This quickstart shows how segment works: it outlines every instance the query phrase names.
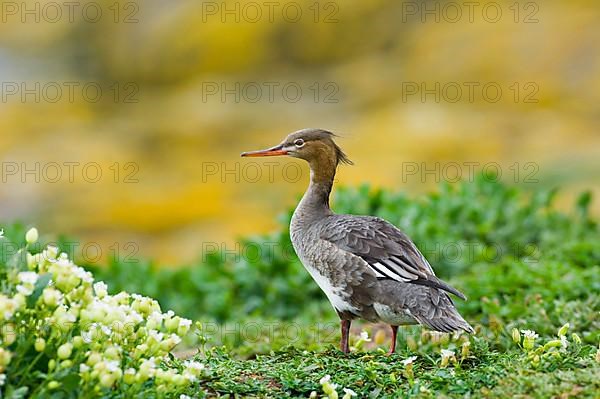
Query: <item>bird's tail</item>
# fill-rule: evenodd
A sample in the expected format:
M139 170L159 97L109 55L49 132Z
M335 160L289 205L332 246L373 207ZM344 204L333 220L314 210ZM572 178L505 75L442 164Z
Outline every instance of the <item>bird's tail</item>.
M375 298L375 302L389 306L396 314L408 314L415 320L422 325L436 331L443 332L447 332L464 331L468 333L474 333L473 328L469 324L458 312L453 303L449 295L446 291L439 288L410 283L404 283L388 280L382 280L379 282L380 296Z
M453 294L457 296L463 300L467 300L467 298L464 294L435 276L431 276L428 280L415 282L427 286L438 288L445 291Z
M412 313L418 322L435 331L446 332L464 331L471 334L475 331L470 325L458 312L448 295L446 293L430 287L430 300L436 305L426 312Z

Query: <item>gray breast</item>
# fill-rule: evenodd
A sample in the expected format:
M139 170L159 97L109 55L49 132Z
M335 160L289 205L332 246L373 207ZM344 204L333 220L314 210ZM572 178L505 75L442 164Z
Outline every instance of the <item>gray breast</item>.
M297 253L304 266L328 298L335 310L344 318L352 318L359 317L373 322L380 320L373 307L373 298L378 296L379 286L375 275L369 272L366 264L362 259L347 251L341 249L333 243L320 238L321 229L325 220L320 223L315 223L305 230L294 223L291 226L291 234L292 242Z
M359 317L361 312L359 304L352 300L352 290L348 291L348 277L340 264L345 255L334 245L319 238L319 223L308 225L301 222L301 218L294 217L290 226L290 237L295 250L304 267L325 294L332 305L338 313L348 312Z

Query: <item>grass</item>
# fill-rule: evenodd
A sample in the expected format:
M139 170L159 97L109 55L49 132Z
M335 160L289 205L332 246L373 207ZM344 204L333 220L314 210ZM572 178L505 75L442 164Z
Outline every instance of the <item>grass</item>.
M569 212L560 212L553 207L556 190L529 192L481 177L474 182L440 186L439 191L414 199L402 194L366 186L338 190L333 206L337 212L381 215L411 235L440 276L467 294L469 302L457 301L458 310L477 328L476 336L432 334L416 326L402 329L396 356L385 356L389 340L383 326L355 323L352 330L354 351L348 356L336 350L339 337L337 318L324 297L293 254L287 230L291 209L281 219L281 229L267 235L243 238L245 246L262 249L255 255L235 257L217 252L205 255L196 263L175 268L163 268L149 261L130 265L115 258L106 269L89 266L99 280L106 281L112 294L124 290L157 298L164 308L201 322L203 327L181 352L208 365L207 377L186 392L193 397L307 397L312 394L334 398L330 384L337 384L337 396L343 397L343 388L351 389L361 397L524 397L541 398L598 397L600 374L600 230L589 212L591 196L583 192ZM16 242L22 237L26 227L14 224L6 229L6 236ZM521 330L533 330L540 336L529 346ZM557 331L568 322L570 330L560 338ZM362 329L369 333L370 343L359 337ZM453 351L456 356L442 359L442 351ZM416 355L412 366L402 362ZM331 375L331 382L319 382L326 375Z
M233 358L225 352L213 350L207 359L213 378L202 385L211 394L218 396L233 393L240 396L261 397L308 397L312 391L323 393L319 380L325 375L331 375L333 381L341 387L353 389L360 397L396 398L401 397L463 397L468 395L503 398L516 396L545 397L562 396L593 397L600 387L598 383L598 371L588 347L563 358L559 370L532 367L524 355L517 352L501 353L492 349L481 339L477 339L470 356L451 367L440 369L437 354L419 351L413 366L412 377L408 376L401 360L416 353L405 350L393 356L369 352L343 355L334 348L314 353L291 348L267 355L261 355L252 360L241 360Z

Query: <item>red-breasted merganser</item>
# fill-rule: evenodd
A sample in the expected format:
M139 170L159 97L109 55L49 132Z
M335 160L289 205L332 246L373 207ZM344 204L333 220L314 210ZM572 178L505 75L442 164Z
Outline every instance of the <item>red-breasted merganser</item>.
M352 163L333 139L336 135L323 129L305 129L290 134L277 146L264 150L243 153L242 157L259 157L287 155L306 160L310 167L310 184L292 217L290 228L291 241L299 259L328 298L341 320L341 350L346 353L350 351L348 337L351 321L358 318L373 322L383 322L389 324L392 330L392 342L389 354L395 352L398 325L420 324L436 331L445 332L464 331L473 334L473 329L458 313L448 293L466 299L462 293L436 277L432 267L407 235L390 223L378 217L334 214L328 204L338 163Z

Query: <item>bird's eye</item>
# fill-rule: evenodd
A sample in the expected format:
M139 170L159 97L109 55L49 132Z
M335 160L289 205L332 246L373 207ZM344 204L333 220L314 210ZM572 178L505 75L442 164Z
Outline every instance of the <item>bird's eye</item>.
M294 141L294 145L299 148L303 147L305 143L303 139L297 139Z

